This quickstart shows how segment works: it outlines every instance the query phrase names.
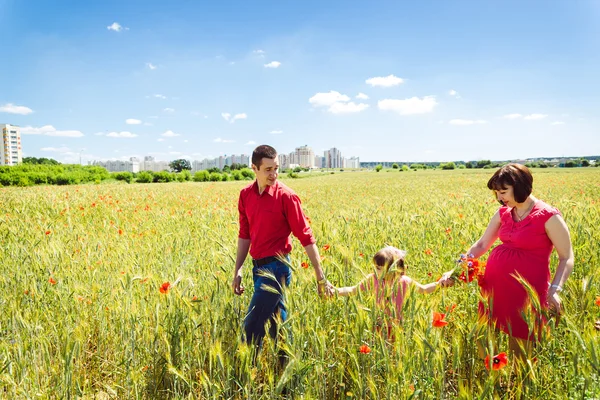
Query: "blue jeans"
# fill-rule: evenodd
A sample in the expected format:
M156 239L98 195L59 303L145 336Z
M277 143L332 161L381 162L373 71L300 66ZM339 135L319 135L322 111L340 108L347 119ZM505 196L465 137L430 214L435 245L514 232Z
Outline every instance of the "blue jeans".
M274 261L263 266L253 268L254 293L252 297L244 323L247 343L261 347L263 339L266 333L265 326L268 321L270 322L269 333L273 339L277 340L278 321L284 322L287 317L287 311L284 301L284 292L291 281L291 273L290 268L280 261ZM269 277L259 275L261 270L269 273L275 276L277 282L275 282Z

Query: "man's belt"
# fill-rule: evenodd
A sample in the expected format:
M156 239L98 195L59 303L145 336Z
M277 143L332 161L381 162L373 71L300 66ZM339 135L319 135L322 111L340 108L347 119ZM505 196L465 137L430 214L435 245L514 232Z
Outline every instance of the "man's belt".
M271 263L278 260L278 258L274 256L269 256L271 257L267 257L259 259L253 259L252 262L255 268L256 267L261 267L263 266Z

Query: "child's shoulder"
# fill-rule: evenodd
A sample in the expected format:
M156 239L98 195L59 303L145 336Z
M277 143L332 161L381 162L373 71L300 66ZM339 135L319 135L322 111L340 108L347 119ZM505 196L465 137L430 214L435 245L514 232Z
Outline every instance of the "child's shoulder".
M413 279L409 277L406 275L402 275L399 280L401 283L410 284L413 282Z

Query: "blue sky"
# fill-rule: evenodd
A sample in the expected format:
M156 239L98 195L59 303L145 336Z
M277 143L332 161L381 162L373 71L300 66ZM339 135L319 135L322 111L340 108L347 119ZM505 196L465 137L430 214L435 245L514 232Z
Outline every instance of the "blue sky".
M255 145L268 143L284 154L305 143L321 156L323 150L337 146L345 156L359 156L362 161L444 161L600 154L600 0L488 1L249 1L34 1L0 0L0 122L20 125L25 156L50 157L66 162L122 158L150 155L165 161L183 157L194 159L251 152Z

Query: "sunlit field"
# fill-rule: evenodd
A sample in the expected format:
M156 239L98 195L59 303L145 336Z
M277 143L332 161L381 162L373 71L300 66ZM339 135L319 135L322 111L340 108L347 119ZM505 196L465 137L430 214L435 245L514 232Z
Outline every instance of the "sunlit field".
M286 294L291 317L285 325L290 339L279 344L291 357L285 371L276 370L278 350L269 339L254 366L250 349L242 344L242 322L252 293L251 268L244 268L245 295L234 296L230 288L237 240L237 201L239 190L250 182L88 185L65 187L0 188L0 398L193 398L276 399L282 391L292 398L320 399L347 398L397 399L410 398L600 398L600 337L593 324L600 315L598 304L600 273L600 172L590 168L573 170L534 169L534 195L560 209L571 231L576 267L562 294L566 312L557 325L553 317L546 339L525 362L509 359L506 367L488 372L475 344L480 339L492 355L509 351L506 337L477 325L478 290L476 281L426 295L411 292L405 304L403 324L394 328L394 341L378 334L374 326L379 313L371 296L323 300L317 296L314 272L300 265L308 260L297 240L291 258L296 271ZM352 285L371 270L371 256L386 243L407 250L408 275L423 283L436 280L482 233L498 206L485 185L493 170L475 170L399 172L347 172L304 179L282 180L299 194L321 250L326 276L335 286ZM446 327L432 327L432 312L445 312ZM551 268L558 263L553 253Z

